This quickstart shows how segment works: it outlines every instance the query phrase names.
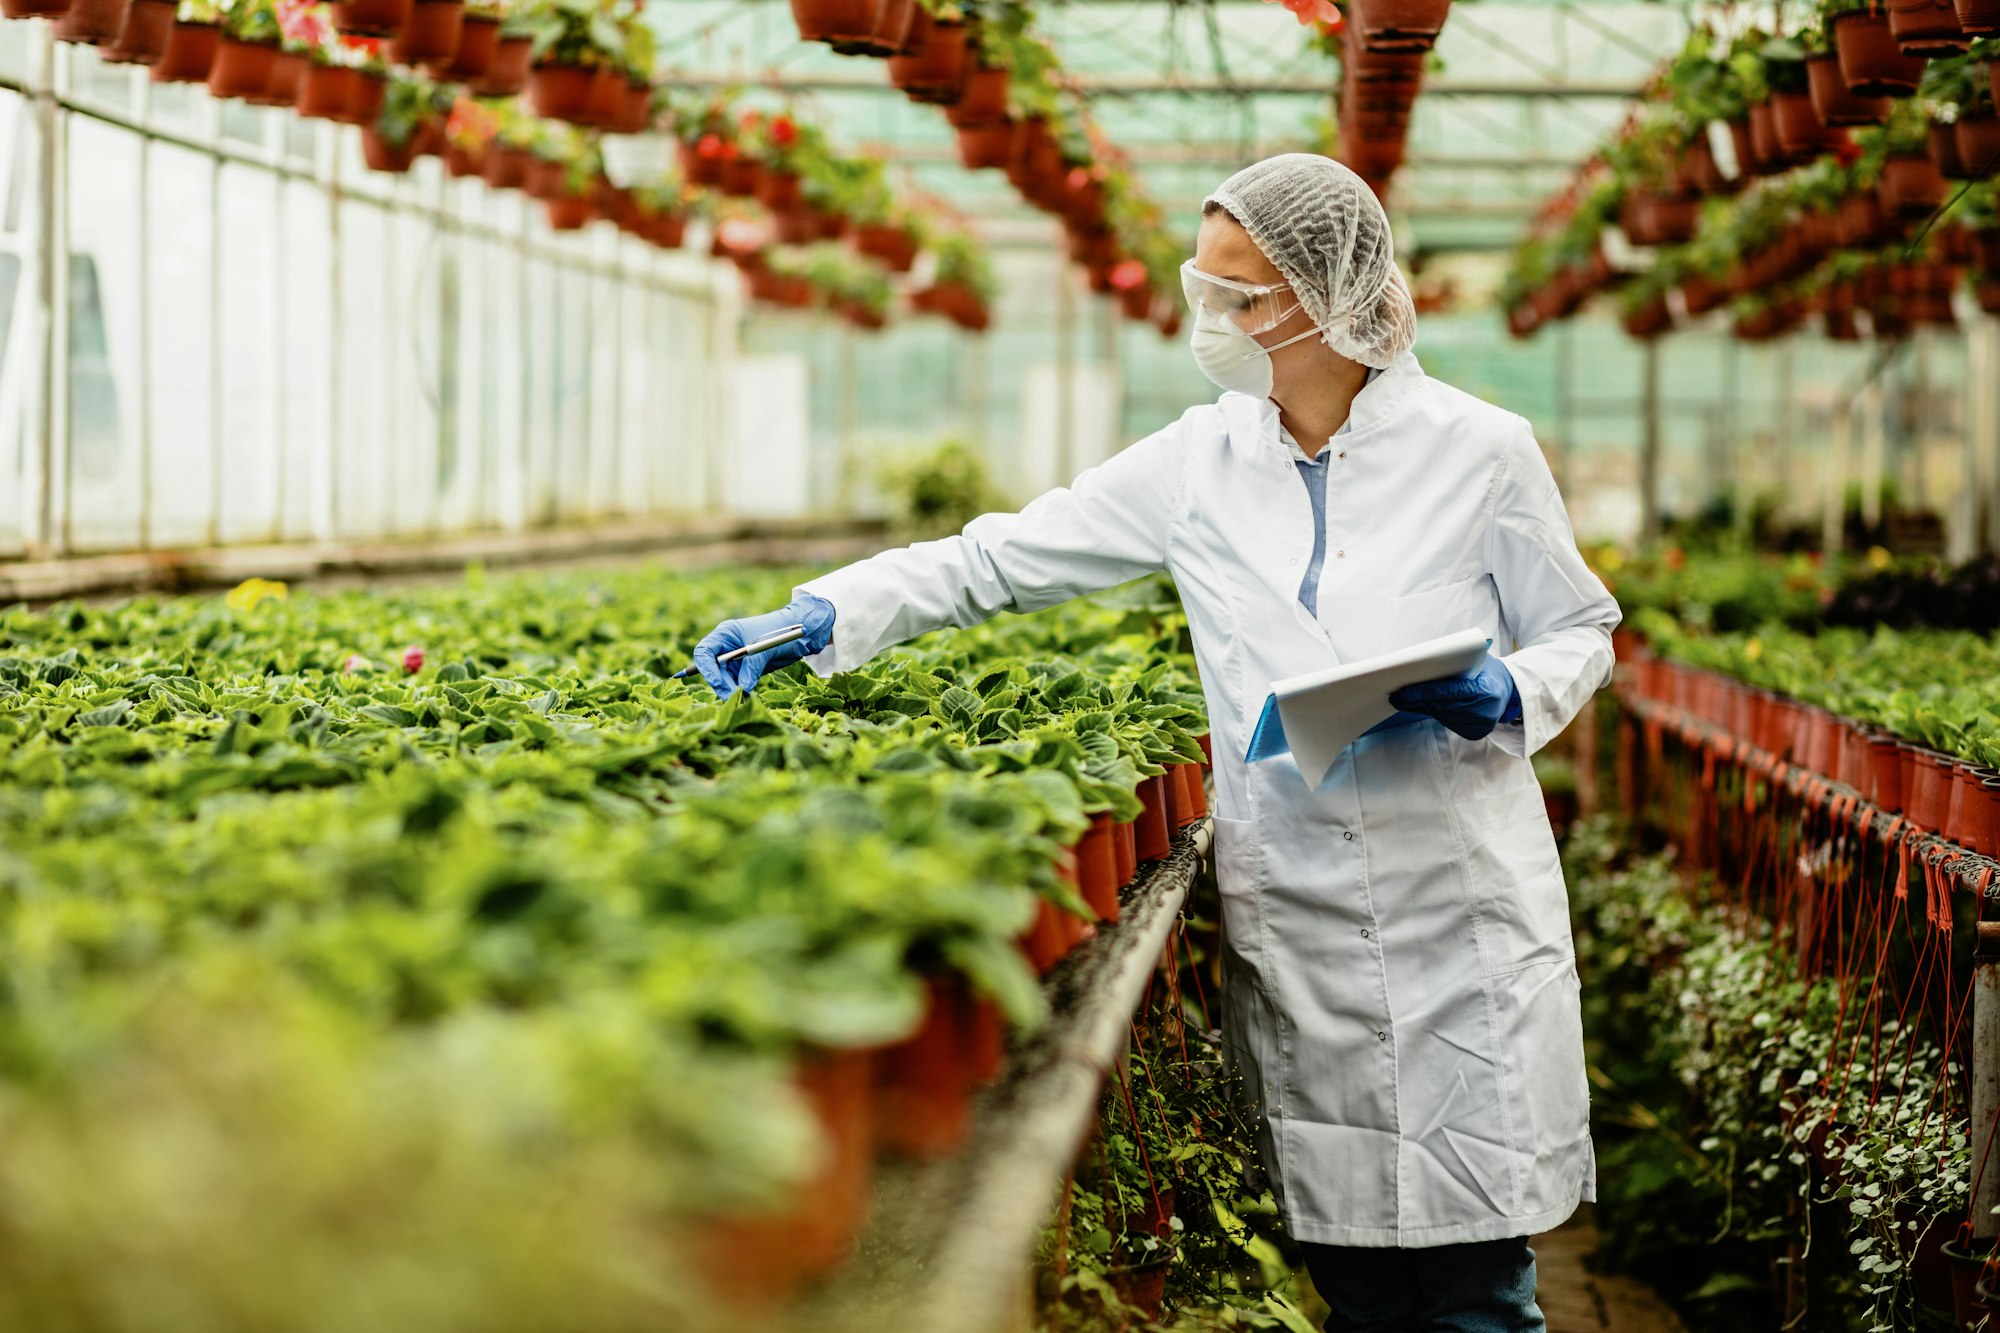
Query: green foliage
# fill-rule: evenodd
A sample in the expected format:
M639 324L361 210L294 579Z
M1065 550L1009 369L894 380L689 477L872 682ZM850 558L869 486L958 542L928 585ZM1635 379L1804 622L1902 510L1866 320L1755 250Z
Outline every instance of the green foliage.
M883 481L896 502L895 522L898 533L912 540L928 540L955 534L977 516L1010 508L1009 502L992 481L982 454L959 440L946 440L929 450L899 458L883 467Z
M793 571L677 576L637 571L303 598L255 581L230 596L0 610L0 1115L17 1150L0 1169L0 1324L35 1328L166 1329L133 1292L173 1288L186 1325L318 1333L370 1323L489 1329L679 1327L693 1286L674 1278L675 1257L713 1219L767 1203L813 1168L817 1144L786 1072L800 1051L898 1041L920 1022L926 974L958 970L1020 1025L1037 1022L1043 999L1014 942L1042 896L1084 910L1053 864L1097 810L1132 818L1139 778L1198 755L1202 716L1178 608L1161 584L929 639L827 681L793 670L726 704L674 674L715 620L787 597ZM451 1274L443 1285L390 1282L391 1271ZM117 1272L116 1282L76 1284L75 1271Z

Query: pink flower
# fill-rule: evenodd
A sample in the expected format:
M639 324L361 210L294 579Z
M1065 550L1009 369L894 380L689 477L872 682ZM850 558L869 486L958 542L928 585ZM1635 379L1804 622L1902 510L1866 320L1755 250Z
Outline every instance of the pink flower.
M424 649L417 645L411 645L404 650L401 660L404 669L407 673L414 674L422 670L425 659Z
M1147 273L1144 264L1140 260L1128 258L1114 265L1108 275L1108 281L1113 289L1121 292L1136 289L1146 281Z
M1329 0L1278 0L1296 16L1303 26L1328 25L1337 30L1341 20L1340 10Z
M368 660L360 654L350 654L344 661L342 665L342 674L355 674L366 670L369 666Z

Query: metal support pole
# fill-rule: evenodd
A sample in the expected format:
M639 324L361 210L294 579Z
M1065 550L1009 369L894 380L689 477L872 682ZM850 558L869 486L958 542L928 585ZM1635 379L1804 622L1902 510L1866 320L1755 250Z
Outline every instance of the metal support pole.
M30 30L32 70L29 95L36 132L31 208L25 212L32 232L23 238L24 284L33 294L30 336L26 341L34 365L20 378L27 407L22 419L24 470L29 505L25 513L25 549L31 558L57 554L57 492L64 469L58 454L58 436L53 405L61 382L55 324L57 241L60 219L55 141L59 128L59 110L53 92L54 41L47 23Z
M1773 456L1777 461L1778 473L1776 478L1779 494L1787 496L1795 493L1791 474L1795 463L1793 452L1793 417L1795 405L1794 356L1792 341L1782 338L1775 347L1777 395L1774 415Z
M1659 341L1650 338L1643 345L1642 380L1642 432L1640 466L1641 541L1649 544L1657 540L1661 534L1660 488L1661 438L1659 375Z
M836 317L826 314L821 316L824 327L831 329L838 349L837 392L838 437L835 454L834 511L843 515L851 511L852 488L856 454L856 433L859 416L858 371L856 356L857 337L843 333L836 325Z
M1972 1087L1970 1108L1972 1189L1970 1220L1975 1241L1991 1242L2000 1230L2000 1219L1993 1211L2000 1202L2000 1145L1994 1145L1995 1123L2000 1114L2000 922L1983 922L1978 924L1973 973Z
M1074 442L1073 438L1076 299L1073 281L1068 264L1061 267L1058 282L1057 359L1057 443L1054 484L1067 485L1074 476Z

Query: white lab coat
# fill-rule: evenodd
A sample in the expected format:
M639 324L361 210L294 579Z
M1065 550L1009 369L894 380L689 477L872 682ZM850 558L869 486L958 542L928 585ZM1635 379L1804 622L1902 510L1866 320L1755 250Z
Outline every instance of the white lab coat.
M807 661L821 673L853 668L889 646L940 626L968 626L1004 610L1031 611L1164 568L1183 597L1213 730L1216 862L1228 948L1225 1023L1264 1122L1266 1155L1293 1237L1337 1245L1425 1247L1533 1234L1558 1224L1595 1191L1578 990L1563 878L1529 755L1562 729L1609 676L1617 605L1579 556L1559 492L1526 421L1434 380L1407 353L1357 396L1327 482L1327 550L1315 620L1296 598L1315 535L1309 502L1269 402L1230 392L1015 513L981 516L956 537L886 552L802 585L837 607L832 646ZM1492 637L1520 689L1524 720L1471 742L1428 720L1352 744L1315 791L1288 757L1245 764L1246 742L1272 681L1473 627Z

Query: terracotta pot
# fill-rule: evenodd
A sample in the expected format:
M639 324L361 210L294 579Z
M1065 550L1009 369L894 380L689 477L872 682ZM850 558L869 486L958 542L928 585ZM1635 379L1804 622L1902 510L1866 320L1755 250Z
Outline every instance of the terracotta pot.
M243 41L224 34L219 41L215 57L211 64L207 84L210 95L219 98L241 98L252 95L262 96L270 84L274 57L278 49L274 45Z
M1949 813L1948 801L1949 795L1948 777L1938 766L1930 752L1917 747L1907 747L1913 755L1913 767L1905 772L1908 812L1912 821L1924 830L1941 833Z
M1692 274L1681 283L1680 290L1688 313L1692 316L1703 314L1720 307L1729 299L1729 292L1719 281L1702 274Z
M1122 822L1114 822L1112 828L1116 875L1121 886L1130 882L1136 874L1138 865L1137 844L1137 820Z
M835 311L844 322L868 332L877 332L887 327L888 319L886 312L852 301L842 301L834 307Z
M1145 808L1135 824L1138 856L1142 861L1163 859L1170 854L1170 833L1166 800L1166 778L1162 775L1144 779L1139 785L1138 794Z
M333 25L342 34L385 38L395 35L411 20L414 0L343 0L332 5Z
M1832 38L1842 76L1851 92L1863 98L1904 97L1914 94L1928 58L1903 54L1894 37L1887 14L1864 9L1839 11L1832 18Z
M1012 154L1014 127L1011 121L1002 121L997 125L957 131L957 145L962 165L969 170L1005 168Z
M564 163L551 159L535 156L526 171L521 188L528 196L541 200L558 199L568 193L567 169Z
M970 1126L970 1093L974 1082L967 1045L969 1000L962 981L934 979L929 982L929 995L922 1027L908 1039L884 1050L878 1059L873 1103L875 1140L889 1150L915 1158L933 1160L951 1155L964 1145Z
M790 213L803 207L801 179L795 172L767 167L759 176L756 198L763 207L775 214Z
M1928 58L1958 54L1966 49L1968 41L1959 25L1952 0L1887 0L1891 31L1904 55Z
M165 50L174 25L177 0L130 0L123 25L117 39L103 51L100 58L107 63L151 65L157 61Z
M682 141L676 149L682 175L686 183L712 188L720 185L725 167L725 159L720 156L704 156L694 143Z
M1851 91L1843 74L1837 54L1823 51L1806 57L1810 97L1813 109L1822 125L1841 127L1880 124L1887 118L1893 101L1887 96L1864 97Z
M534 160L533 154L523 149L489 144L482 158L482 175L488 186L497 189L519 189L523 187Z
M1958 149L1955 131L1953 125L1933 122L1926 127L1927 155L1945 180L1965 180L1967 176Z
M2000 32L2000 0L1955 0L1954 8L1961 30L1970 36L1985 36Z
M1172 1252L1170 1248L1164 1255L1151 1258L1142 1263L1112 1267L1106 1272L1106 1277L1121 1303L1138 1314L1142 1320L1149 1322L1158 1316L1163 1306L1166 1282L1172 1261Z
M157 83L186 83L205 82L220 42L220 28L213 24L180 21L175 19L160 57L152 64L151 77Z
M959 97L945 108L946 119L956 129L969 129L1002 124L1008 120L1008 95L1011 75L1005 68L989 68L974 61L970 64Z
M426 61L427 71L440 81L474 85L488 73L498 42L499 20L462 13L457 41L450 54Z
M1981 785L1986 801L1986 840L1984 854L1995 859L2000 859L2000 778L1990 769L1987 776L1982 779Z
M1982 180L1992 178L2000 168L2000 117L1988 112L1976 115L1962 115L1953 127L1957 154L1967 179Z
M122 33L126 19L127 0L71 0L68 9L53 25L54 36L60 41L97 46L106 46L116 42Z
M344 67L313 63L301 77L296 105L297 112L302 117L318 119L346 120L350 101L350 84L357 71Z
M278 107L290 107L295 105L301 80L310 63L309 57L301 52L279 50L273 56L270 77L263 94L246 99L257 104Z
M1990 315L2000 315L2000 278L1981 278L1975 286L1975 297L1981 311Z
M597 128L612 128L625 115L626 95L629 85L622 72L607 66L597 70L590 84L588 105L579 124Z
M1722 174L1706 134L1702 132L1696 135L1683 152L1680 173L1682 186L1686 192L1702 196L1724 196L1734 192L1736 183Z
M855 53L871 52L887 54L877 43L877 0L791 0L791 9L801 40L828 43Z
M1901 154L1890 157L1884 164L1880 186L1881 203L1889 214L1918 219L1927 216L1943 204L1949 192L1949 185L1930 156L1917 154Z
M481 176L483 172L483 152L448 143L442 154L447 174L455 178Z
M566 194L543 201L551 230L562 231L573 231L582 229L594 219L594 212L588 199L577 195Z
M419 139L414 133L401 145L391 145L374 125L361 127L361 137L364 160L370 170L395 174L407 173L418 155Z
M1809 92L1774 92L1771 96L1774 134L1781 149L1788 157L1804 160L1817 156L1840 137L1821 123Z
M1079 843L1077 856L1082 893L1100 921L1114 924L1119 918L1118 891L1124 881L1119 877L1114 824L1108 813L1094 816L1091 826Z
M388 58L395 63L412 66L429 62L448 62L454 57L459 45L465 20L466 0L415 0L408 22L386 47Z
M1891 737L1879 733L1869 736L1868 745L1872 772L1871 785L1871 798L1878 807L1892 813L1901 813L1904 808L1901 761L1898 742Z
M1207 817L1208 812L1205 787L1204 766L1198 763L1185 763L1176 766L1185 787L1185 806L1188 817L1178 822L1177 827L1183 827Z
M958 99L969 72L966 25L962 22L948 22L932 19L928 23L921 52L913 56L896 55L889 58L889 80L913 100L923 102L947 103Z
M906 273L913 269L918 251L916 240L907 229L893 224L869 223L855 228L855 250L880 260L890 271Z
M70 0L0 0L0 15L12 19L22 19L36 17L53 18L61 16L68 11Z
M492 97L516 95L525 88L529 76L532 53L532 37L498 36L491 59L484 75L471 89L476 95Z
M1954 1315L1960 1330L1972 1330L1985 1316L1986 1312L1976 1293L1976 1287L1991 1249L1992 1241L1974 1241L1970 1247L1961 1247L1954 1238L1944 1242L1941 1249L1949 1269Z
M762 173L761 163L751 158L738 156L724 160L719 187L724 194L738 198L751 198L756 196Z
M1749 115L1752 169L1758 175L1776 175L1788 169L1794 164L1777 137L1774 106L1766 100L1751 106Z
M528 79L528 101L535 114L576 124L590 123L592 102L597 87L599 72L598 68L552 64L538 64L531 69Z
M1348 21L1357 30L1361 44L1371 51L1380 52L1428 51L1435 43L1449 12L1450 0L1353 0Z

